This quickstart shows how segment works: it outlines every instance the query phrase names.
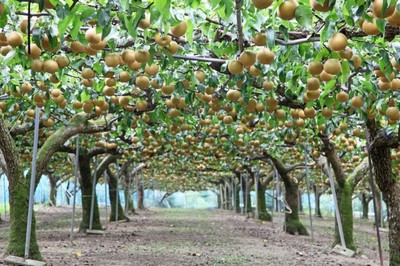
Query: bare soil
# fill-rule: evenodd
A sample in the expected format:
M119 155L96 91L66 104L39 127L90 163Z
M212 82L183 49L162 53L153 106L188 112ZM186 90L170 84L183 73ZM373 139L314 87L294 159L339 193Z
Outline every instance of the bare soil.
M137 215L131 216L131 222L125 223L115 223L108 224L107 235L92 235L76 234L72 243L69 237L70 227L71 209L64 207L40 207L36 213L38 224L38 237L42 254L49 265L166 265L319 265L364 265L378 265L379 259L376 239L371 221L355 219L355 236L358 252L353 259L330 253L334 229L334 218L314 218L314 243L309 236L295 236L284 233L279 226L277 216L274 223L257 221L229 211L211 210L155 209L141 212ZM7 243L9 223L0 224L0 251L4 250ZM382 234L385 258L387 261L387 233ZM308 226L307 217L303 216L304 224ZM77 218L77 226L79 222L79 212Z

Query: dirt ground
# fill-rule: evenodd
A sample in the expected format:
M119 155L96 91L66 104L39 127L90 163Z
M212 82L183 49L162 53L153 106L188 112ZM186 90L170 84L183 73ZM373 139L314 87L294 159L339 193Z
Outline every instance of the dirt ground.
M137 215L131 216L131 223L114 223L108 224L108 235L89 235L77 234L72 243L69 238L71 209L63 207L41 207L36 213L38 221L38 237L42 254L49 265L159 265L318 265L364 265L378 265L379 259L377 248L377 243L371 221L355 219L355 237L358 248L358 254L353 259L330 253L330 247L334 230L334 222L332 218L314 220L314 242L310 241L312 237L288 235L281 231L276 218L274 223L269 222L265 223L251 219L247 219L243 216L229 211L213 210L153 209L141 212ZM8 236L8 223L0 225L0 252L5 249ZM383 233L383 243L385 256L387 260L387 233ZM307 217L303 216L304 223L308 227ZM79 213L77 219L79 223Z

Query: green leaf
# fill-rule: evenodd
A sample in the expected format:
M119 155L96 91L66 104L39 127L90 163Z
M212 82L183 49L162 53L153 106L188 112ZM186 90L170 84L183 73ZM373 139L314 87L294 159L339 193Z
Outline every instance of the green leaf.
M8 20L8 15L4 13L0 16L0 28L4 28L7 24Z
M69 6L67 5L57 5L56 7L56 11L57 15L60 19L61 20L62 20L68 16L69 16L70 12Z
M322 29L320 38L321 44L328 40L335 32L336 31L335 26L335 25L334 21L331 21L330 15L326 18L325 22L326 21L325 25Z
M385 26L387 22L385 19L381 19L377 18L376 20L376 24L380 32L385 33Z
M186 21L188 26L187 29L185 36L187 40L192 47L193 43L193 34L194 26L191 20L188 20Z
M97 14L97 21L99 26L102 27L106 27L109 22L111 18L110 9L104 8L103 8L99 10Z
M3 59L5 64L8 65L8 63L10 63L12 59L16 56L17 52L17 50L16 49L12 49L12 50L7 53L7 54Z
M165 0L154 0L154 3L157 8L161 11L167 4L167 1Z
M267 43L268 46L271 50L275 45L275 30L272 28L268 28L266 31L266 35Z
M342 70L341 83L344 84L346 83L348 78L350 74L350 70L349 63L347 60L343 60L342 63Z
M69 16L59 22L58 25L58 29L60 36L63 36L67 28L70 24L70 22L72 18L72 16Z
M313 19L312 11L309 6L303 5L301 5L296 8L295 15L297 22L302 26L308 29L311 29L312 25L312 17Z

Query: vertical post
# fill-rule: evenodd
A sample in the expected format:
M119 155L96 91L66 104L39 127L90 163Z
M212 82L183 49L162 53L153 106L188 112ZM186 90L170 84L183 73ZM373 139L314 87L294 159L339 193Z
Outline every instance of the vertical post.
M135 173L136 192L136 197L137 209L139 205L139 179L137 171Z
M226 182L226 181L224 177L224 183L223 188L225 201L224 202L224 206L225 210L228 210L228 196Z
M155 190L156 184L154 175L152 175L152 202L155 206Z
M311 202L310 197L311 189L309 177L309 173L307 151L306 147L304 144L304 148L305 166L306 175L307 189L308 205L309 213L309 217L311 236L313 242L314 240L314 236L312 218Z
M241 214L244 214L244 208L243 193L243 177L241 172L240 175L240 189L239 202L239 206L241 201L243 205L243 207L241 207Z
M107 190L108 182L108 176L107 171L104 171L104 177L105 193L105 218L106 216L105 223L105 229L107 229L108 225L108 204L107 200L108 194Z
M3 173L3 191L4 207L4 217L6 217L7 209L7 205L6 201L7 203L6 194L6 175L7 174Z
M219 184L220 196L220 200L221 204L220 208L223 209L224 207L222 206L224 206L223 191L222 184Z
M72 240L73 238L75 218L76 199L76 192L77 182L79 170L79 135L78 135L76 140L76 144L75 163L75 173L73 189L73 206L71 222L71 226L70 239Z
M143 190L143 196L142 194L143 198L143 208L145 205L145 189L144 174L142 170L141 173L141 179L142 179L141 183Z
M380 193L380 226L383 227L384 227L384 221L383 214L384 216L383 205L383 195L381 191Z
M234 178L231 179L231 184L232 200L232 210L236 210L236 189L234 181Z
M94 206L95 200L94 200L96 195L95 190L96 190L97 172L97 167L98 161L97 157L95 157L94 162L94 169L93 178L92 189L91 202L90 217L89 226L89 230L92 230L93 220L94 210Z
M122 165L121 164L119 171L117 172L116 179L116 199L115 216L115 221L118 222L118 212L119 200L118 202L119 196L118 186L119 184L119 177L122 169Z
M255 206L255 218L258 219L259 217L258 209L259 207L258 196L259 190L258 192L259 186L259 178L260 170L258 169L255 174L255 198L256 196L255 204L256 208Z
M278 170L277 170L274 165L275 171L276 180L277 184L276 183L277 189L276 187L277 194L276 199L277 197L278 216L278 224L280 225L282 224L281 213L281 200L280 183L280 176Z
M343 231L341 220L340 211L339 211L337 199L335 187L332 174L331 171L331 167L328 161L328 175L329 179L333 198L335 207L336 219L338 225L339 233L341 244L343 248L346 248Z
M128 183L127 194L128 197L125 200L125 212L126 216L128 214L129 202L131 197L130 192L131 194L131 187L132 175L129 175L129 179ZM129 171L126 172L129 173ZM135 170L135 165L134 168Z
M31 229L33 212L34 198L35 183L36 173L36 166L38 147L39 128L40 112L40 108L36 107L35 111L35 115L34 138L33 150L32 163L31 175L30 184L29 205L28 212L27 223L25 247L25 258L29 258L29 254L31 235Z
M373 166L370 152L370 148L368 140L367 141L368 158L369 168L369 182L372 194L373 205L374 209L374 214L376 231L378 243L378 249L380 261L380 265L383 266L383 259L381 241L379 228L378 219L377 214L376 216L377 210L377 204L375 195L376 195L373 175L372 168ZM381 214L382 214L383 207L381 204ZM381 220L382 218L383 215L381 215ZM383 226L383 223L380 225ZM382 201L382 196L381 199Z
M247 217L248 213L248 195L249 191L248 182L248 177L246 174L245 179L245 199L244 197L245 204L244 208L245 210L245 214Z
M272 204L271 219L272 224L274 221L275 203L275 190L272 186Z

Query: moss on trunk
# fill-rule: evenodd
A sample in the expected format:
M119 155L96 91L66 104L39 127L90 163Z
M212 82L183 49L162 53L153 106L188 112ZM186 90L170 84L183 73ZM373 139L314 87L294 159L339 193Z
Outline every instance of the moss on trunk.
M129 215L130 214L135 213L135 210L131 193L130 192L130 188L129 190L127 183L124 187L125 206L125 209Z
M117 185L117 181L116 177L112 171L108 168L107 173L109 177L109 192L110 202L111 208L109 221L117 221L124 220L129 221L129 219L125 214L121 204L121 199L120 201L119 193L116 193ZM118 207L118 217L116 217L116 210ZM118 200L118 205L117 203Z
M13 187L10 186L10 224L10 232L8 245L5 251L5 255L12 255L20 257L24 257L26 233L28 211L29 205L29 179L24 179L21 170L14 173L20 177L15 176L11 178L15 181ZM32 220L31 235L29 254L29 258L42 261L43 259L40 252L36 237L36 227L35 216L33 212Z
M23 168L20 159L18 150L8 128L5 123L2 116L0 114L0 154L2 158L4 158L6 166L6 172L9 183L10 224L10 231L8 240L8 244L5 250L5 255L12 255L22 257L24 256L27 220L29 205L29 178L25 178L23 174ZM39 248L36 237L36 227L35 216L33 212L32 220L31 235L30 237L29 258L37 260L43 260Z
M291 212L285 212L285 228L287 233L295 235L295 234L304 235L308 235L307 229L304 226L299 219L298 206L299 195L298 184L293 181L286 175L282 175L282 180L284 181L285 189L285 199L291 210Z
M265 194L266 188L262 183L259 179L257 196L258 215L258 219L264 221L271 221L272 219L272 217L270 213L268 212L266 204L266 199Z
M353 237L353 220L352 197L352 189L347 180L343 184L339 184L337 191L337 197L338 205L340 213L346 247L353 250L357 250L356 249ZM335 238L334 245L341 243L337 224L336 222L335 231Z

